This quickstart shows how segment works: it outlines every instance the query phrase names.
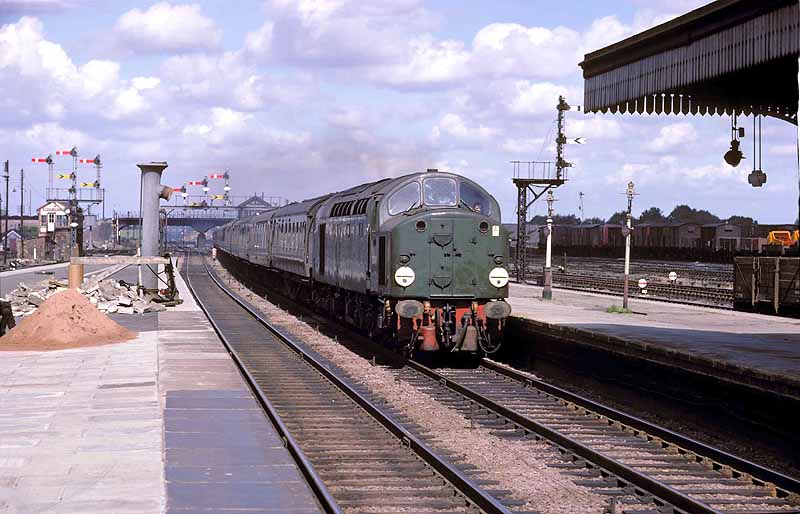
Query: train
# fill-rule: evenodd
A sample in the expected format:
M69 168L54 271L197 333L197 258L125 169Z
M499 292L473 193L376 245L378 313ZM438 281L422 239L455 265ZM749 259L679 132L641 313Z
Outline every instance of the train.
M226 224L213 232L213 243L219 259L235 267L245 266L274 288L352 326L406 356L456 354L473 357L494 354L502 345L506 321L511 312L508 297L509 232L502 226L500 209L497 200L477 183L459 174L429 170L362 184L346 190L309 199Z
M665 222L661 223L636 223L633 228L631 245L633 257L637 259L676 260L710 262L731 262L736 255L780 254L785 247L791 254L791 249L797 245L797 232L792 225L742 224L727 222L701 224L690 222ZM624 251L625 241L622 224L616 223L598 224L555 224L552 229L552 243L554 254L564 253L574 257L617 257ZM528 227L527 242L529 255L543 252L546 239L546 226L533 224ZM506 225L512 233L512 239L516 240L516 225Z

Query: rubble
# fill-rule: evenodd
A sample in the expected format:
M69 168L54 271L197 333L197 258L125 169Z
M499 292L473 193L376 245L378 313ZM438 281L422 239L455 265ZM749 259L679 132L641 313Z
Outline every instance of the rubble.
M158 296L146 295L140 298L136 291L136 286L122 281L107 278L99 281L89 280L83 284L83 288L78 290L85 297L103 313L140 314L165 310L165 306L158 302ZM33 284L19 283L17 288L8 293L5 297L11 304L13 315L17 317L25 317L31 314L53 294L67 289L67 282L55 279L48 279Z

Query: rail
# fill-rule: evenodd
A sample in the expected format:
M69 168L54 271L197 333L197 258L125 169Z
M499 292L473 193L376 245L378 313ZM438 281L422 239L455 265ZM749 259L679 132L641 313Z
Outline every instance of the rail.
M719 471L718 484L728 484L729 477L753 477L752 485L763 486L764 490L753 491L754 496L770 491L770 483L781 488L780 495L785 498L800 491L800 482L792 478L640 419L633 417L484 359L479 369L475 371L476 376L482 368L512 381L500 384L485 377L476 377L471 374L473 370L449 370L454 374L463 376L478 386L470 387L444 373L437 372L416 361L409 361L409 367L430 381L433 387L442 386L490 411L525 432L530 432L561 447L647 494L659 499L663 506L671 506L689 514L718 514L722 511L711 506L715 501L706 502L691 496L704 491L690 491L685 493L651 476L659 474L656 467L648 474L592 448L590 443L586 444L510 407L506 403L512 401L518 402L534 388L566 405L573 404L580 407L587 419L597 420L598 431L606 427L619 430L621 426L632 427L637 438L649 441L664 449L664 454L684 454L687 464L703 462L711 465L708 469ZM504 386L512 388L505 401L489 398ZM481 387L490 392L485 395L478 391ZM773 512L783 512L777 505ZM575 409L572 414L582 414ZM668 463L662 469L669 469ZM743 480L741 485L749 485Z
M355 403L390 433L403 445L407 447L423 462L434 470L469 502L487 514L512 514L498 500L483 490L469 478L435 453L432 449L386 414L329 369L326 364L304 349L289 336L271 324L245 302L221 283L204 263L205 272L218 289L239 306L244 313L256 321L271 334ZM211 321L213 326L226 346L261 402L265 405L269 405L269 401L257 384L252 375L227 339L224 333L214 321L213 316L204 306L191 284L187 257L187 282L194 297ZM302 469L312 477L317 488L326 492L325 486L307 459L302 459L308 466ZM304 455L298 444L291 437L288 431L284 431L287 443L293 445L292 454ZM276 419L281 419L273 408Z
M292 436L278 414L277 411L245 365L238 353L233 347L226 336L206 309L191 283L191 275L188 270L191 252L187 252L185 264L186 270L185 274L187 286L198 305L204 313L250 388L258 402L267 414L278 433L285 443L286 447L314 493L320 505L327 514L343 514L330 493L296 441Z

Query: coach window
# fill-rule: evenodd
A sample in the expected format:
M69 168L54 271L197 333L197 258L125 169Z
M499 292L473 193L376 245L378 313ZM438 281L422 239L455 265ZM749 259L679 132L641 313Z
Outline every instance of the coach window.
M410 182L393 193L388 202L388 211L390 215L396 215L407 211L420 205L420 187L418 182Z
M438 177L436 178L428 178L423 181L424 191L424 203L429 206L455 206L457 196L455 179Z

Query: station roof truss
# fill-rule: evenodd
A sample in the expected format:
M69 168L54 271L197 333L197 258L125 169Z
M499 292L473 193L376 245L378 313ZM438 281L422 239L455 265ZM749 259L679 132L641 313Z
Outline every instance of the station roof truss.
M796 0L718 0L705 6L607 47L587 54L581 64L585 81L584 111L638 114L695 114L705 115L758 114L776 117L797 124L798 94L798 57L800 53L800 6Z

